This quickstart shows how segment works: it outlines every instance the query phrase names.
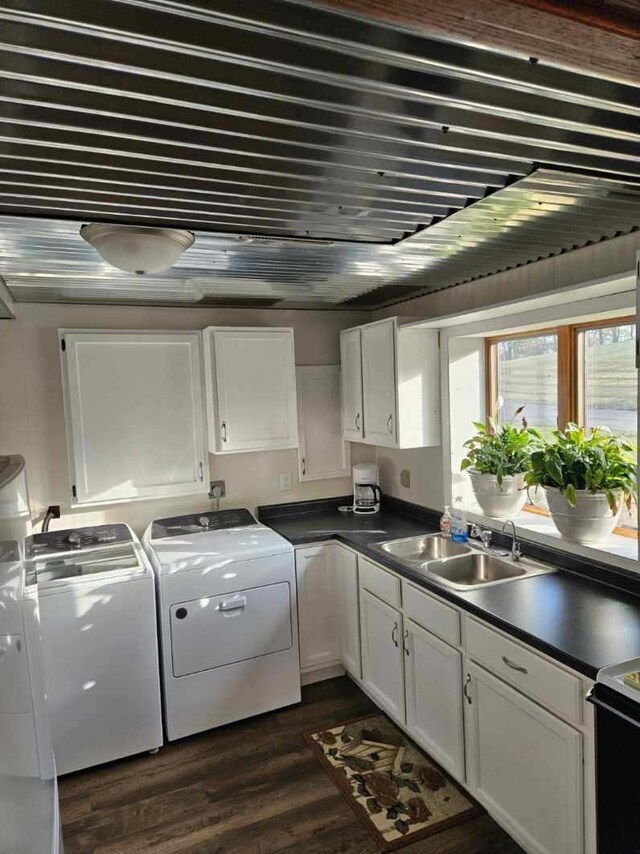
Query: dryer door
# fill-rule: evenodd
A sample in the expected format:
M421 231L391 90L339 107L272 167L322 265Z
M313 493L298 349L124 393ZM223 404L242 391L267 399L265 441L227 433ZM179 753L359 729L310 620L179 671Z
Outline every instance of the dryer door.
M170 617L173 676L180 677L289 649L292 644L292 633L289 583L283 582L228 594L197 599L172 605L170 609Z

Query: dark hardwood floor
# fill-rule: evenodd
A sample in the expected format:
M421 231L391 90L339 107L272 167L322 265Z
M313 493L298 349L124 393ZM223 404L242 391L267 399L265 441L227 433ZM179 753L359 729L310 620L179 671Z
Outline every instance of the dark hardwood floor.
M376 711L375 705L345 676L304 688L302 704L170 744L155 755L143 755L65 777L59 781L65 853L90 852L97 854L135 854L139 852L198 854L270 854L274 852L373 854L379 850L299 735ZM520 854L521 849L486 815L405 847L407 854Z

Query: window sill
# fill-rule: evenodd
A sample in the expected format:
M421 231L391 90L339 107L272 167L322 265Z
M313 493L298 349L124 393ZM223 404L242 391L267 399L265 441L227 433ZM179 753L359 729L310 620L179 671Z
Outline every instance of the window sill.
M555 527L551 517L523 510L514 520L517 527L518 536L529 541L578 556L587 560L593 560L640 574L640 567L638 561L639 541L635 538L613 534L606 542L598 546L587 546L570 543L563 539ZM501 531L504 523L476 512L471 511L467 513L469 520L495 531Z

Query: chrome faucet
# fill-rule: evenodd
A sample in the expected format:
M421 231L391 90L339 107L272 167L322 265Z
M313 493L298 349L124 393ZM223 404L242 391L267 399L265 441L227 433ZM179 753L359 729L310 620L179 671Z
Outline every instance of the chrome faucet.
M479 546L487 552L502 556L506 556L507 552L501 550L491 546L493 533L490 529L485 529L473 522L470 529L470 539L479 540Z
M513 520L509 519L503 524L502 531L504 534L508 525L512 525L512 541L510 554L513 561L519 561L522 555L520 542L518 541L516 527Z

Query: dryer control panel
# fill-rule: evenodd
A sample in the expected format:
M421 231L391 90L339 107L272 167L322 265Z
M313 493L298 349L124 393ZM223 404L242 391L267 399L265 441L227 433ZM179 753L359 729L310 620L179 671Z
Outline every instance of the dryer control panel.
M204 512L162 519L153 522L151 533L151 540L208 532L216 530L231 529L258 524L253 515L245 508Z

